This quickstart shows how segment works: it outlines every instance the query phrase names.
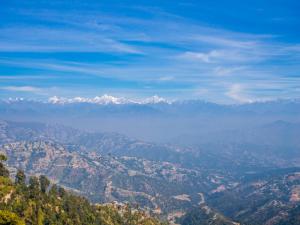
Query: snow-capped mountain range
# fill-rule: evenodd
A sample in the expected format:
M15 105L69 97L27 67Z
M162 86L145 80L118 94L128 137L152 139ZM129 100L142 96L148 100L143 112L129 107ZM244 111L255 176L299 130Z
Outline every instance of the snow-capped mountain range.
M169 104L172 102L156 95L152 96L153 97L143 99L141 100L134 100L122 97L117 97L105 94L101 96L97 96L93 98L77 97L71 98L67 98L54 96L48 99L48 102L54 104L61 104L82 103L89 103L105 105L112 104L155 104L162 103Z
M280 104L280 105L287 104L300 104L300 99L277 99L265 101L258 101L250 103L236 104L220 104L206 101L198 99L180 100L169 100L164 98L157 95L150 97L142 99L133 99L122 97L118 97L110 95L105 94L101 96L90 97L92 98L84 97L75 97L69 98L56 96L50 97L46 100L42 100L21 98L9 98L5 100L0 98L0 103L22 103L20 102L27 103L31 102L34 103L44 103L56 105L66 105L71 104L86 103L100 105L153 105L157 104L174 105L192 105L199 104L208 106L209 105L219 106L226 107L251 106L259 105Z

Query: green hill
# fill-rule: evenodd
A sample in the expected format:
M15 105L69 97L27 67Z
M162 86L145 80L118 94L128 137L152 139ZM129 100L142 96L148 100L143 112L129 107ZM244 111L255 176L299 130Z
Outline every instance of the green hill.
M134 208L126 204L117 204L95 205L91 204L88 200L83 197L78 196L56 185L51 185L49 180L44 176L26 178L24 172L20 171L16 174L15 181L12 181L9 177L9 173L2 162L7 158L0 154L0 224L15 225L71 225L159 225L163 225L158 220L148 215L144 212Z

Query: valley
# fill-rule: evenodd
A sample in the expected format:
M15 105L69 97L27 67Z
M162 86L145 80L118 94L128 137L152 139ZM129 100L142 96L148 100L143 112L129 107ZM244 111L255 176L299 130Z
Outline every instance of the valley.
M284 167L282 162L273 161L268 164L264 163L265 157L260 154L260 160L255 160L256 154L252 156L254 161L242 157L234 158L227 158L226 153L220 158L211 152L203 151L197 153L195 148L150 143L131 138L115 133L91 133L59 125L53 125L38 123L1 121L0 138L1 145L0 152L5 154L8 158L7 164L12 175L16 174L16 169L22 169L29 175L46 175L50 180L79 195L85 196L94 203L125 202L138 206L150 213L168 221L172 224L190 224L189 219L195 215L200 220L210 224L276 224L280 224L296 210L299 205L300 167ZM210 164L215 156L214 165ZM238 148L228 148L234 151ZM238 173L234 168L240 168ZM264 217L258 215L262 213Z
M248 1L232 0L150 0L3 0L0 9L0 225L300 225L300 4L300 0L252 0Z

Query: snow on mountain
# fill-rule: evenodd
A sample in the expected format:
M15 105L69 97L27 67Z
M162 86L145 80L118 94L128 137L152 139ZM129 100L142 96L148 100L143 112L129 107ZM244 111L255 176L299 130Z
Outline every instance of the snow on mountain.
M93 98L76 97L72 98L67 98L59 97L55 96L50 98L49 99L48 101L53 104L62 104L81 103L90 103L107 105L108 104L123 104L132 103L131 101L124 98L119 98L112 96L106 95L102 95L104 96L97 96Z
M170 102L163 98L156 95L149 98L148 98L138 101L133 100L121 97L116 97L108 95L104 94L106 95L101 96L97 96L93 98L76 97L72 98L67 98L54 96L48 99L48 102L54 104L61 104L82 103L90 103L103 105L114 104L153 104L164 103L169 104Z
M149 98L147 98L140 103L144 104L152 104L165 103L170 104L171 102L163 98L156 95L153 96Z

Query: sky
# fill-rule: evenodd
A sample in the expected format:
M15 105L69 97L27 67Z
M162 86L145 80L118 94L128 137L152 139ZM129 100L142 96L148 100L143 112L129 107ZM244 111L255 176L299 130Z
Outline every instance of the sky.
M122 0L71 0L25 0L1 0L0 15L0 99L15 98L22 98L45 100L52 96L69 97L92 97L106 94L137 99L158 95L171 100L182 99L197 99L221 103L245 103L286 98L300 98L300 1L296 0L218 0L187 0L183 1L155 0Z

